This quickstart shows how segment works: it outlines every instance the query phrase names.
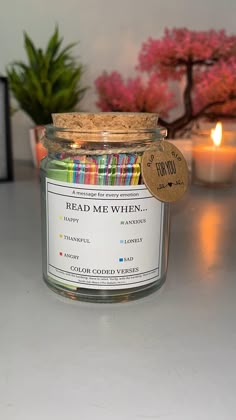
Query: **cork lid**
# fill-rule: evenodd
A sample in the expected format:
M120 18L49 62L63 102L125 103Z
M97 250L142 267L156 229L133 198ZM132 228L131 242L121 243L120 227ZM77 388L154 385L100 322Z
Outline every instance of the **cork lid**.
M52 114L53 124L57 127L69 129L82 132L91 131L103 131L107 130L114 131L127 131L145 129L156 129L158 120L158 115L154 113L137 113L115 112L111 113L107 112L95 113L74 112L72 113L60 113Z
M53 125L46 126L46 132L43 141L44 145L47 149L55 152L64 151L72 153L82 149L86 146L87 151L89 146L91 149L93 144L93 148L97 147L109 150L108 143L140 143L140 147L144 141L152 141L158 137L160 129L157 125L158 117L157 113L134 113L116 112L106 113L104 112L96 113L74 112L72 113L56 113L52 114ZM163 132L159 135L163 138Z

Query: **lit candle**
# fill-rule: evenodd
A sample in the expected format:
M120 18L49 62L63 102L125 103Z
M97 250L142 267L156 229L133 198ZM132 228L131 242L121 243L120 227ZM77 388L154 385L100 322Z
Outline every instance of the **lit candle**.
M216 128L211 130L211 134L208 140L211 140L210 144L197 144L198 142L193 146L193 176L194 180L209 184L227 184L232 182L235 159L235 148L231 145L224 144L224 138L222 144L222 124L217 122Z

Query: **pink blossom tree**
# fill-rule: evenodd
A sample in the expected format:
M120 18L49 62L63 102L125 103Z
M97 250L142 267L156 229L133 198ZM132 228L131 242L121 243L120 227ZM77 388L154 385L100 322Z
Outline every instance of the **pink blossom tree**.
M214 120L226 118L236 118L236 36L229 36L223 31L192 31L185 28L174 29L170 30L166 29L162 38L158 40L150 38L142 46L139 55L138 72L144 72L148 79L146 86L140 76L133 80L129 79L126 84L118 73L104 74L97 79L95 83L99 96L98 106L103 110L109 111L136 111L159 112L160 116L159 123L166 127L171 138L181 134L188 130L194 122L204 118ZM168 120L168 112L175 105L174 96L168 88L168 81L175 81L184 83L182 115L172 120ZM112 82L117 78L115 84Z
M169 136L173 138L177 133L182 131L193 122L202 118L210 118L214 120L220 118L236 117L236 76L235 72L236 60L236 37L226 35L225 31L191 31L184 28L170 30L166 29L163 38L159 40L154 40L150 38L147 42L143 44L139 56L139 68L143 71L157 74L164 80L180 80L184 79L185 87L183 94L183 102L184 110L181 116L172 121L166 121L160 117L160 123L166 126L169 132Z

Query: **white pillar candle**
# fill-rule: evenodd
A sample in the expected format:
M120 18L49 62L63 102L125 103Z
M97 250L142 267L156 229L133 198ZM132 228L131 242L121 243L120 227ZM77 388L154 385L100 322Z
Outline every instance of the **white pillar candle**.
M233 146L224 144L224 136L222 136L222 127L221 123L217 123L216 128L211 131L211 144L196 144L200 142L195 142L193 149L193 172L194 181L199 181L208 184L226 184L232 182L235 159L235 149ZM221 142L223 138L223 142Z

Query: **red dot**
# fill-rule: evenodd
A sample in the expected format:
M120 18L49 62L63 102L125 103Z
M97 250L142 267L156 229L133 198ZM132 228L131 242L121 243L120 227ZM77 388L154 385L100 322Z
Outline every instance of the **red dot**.
M58 253L60 254L58 255L63 256L63 253L61 252Z

